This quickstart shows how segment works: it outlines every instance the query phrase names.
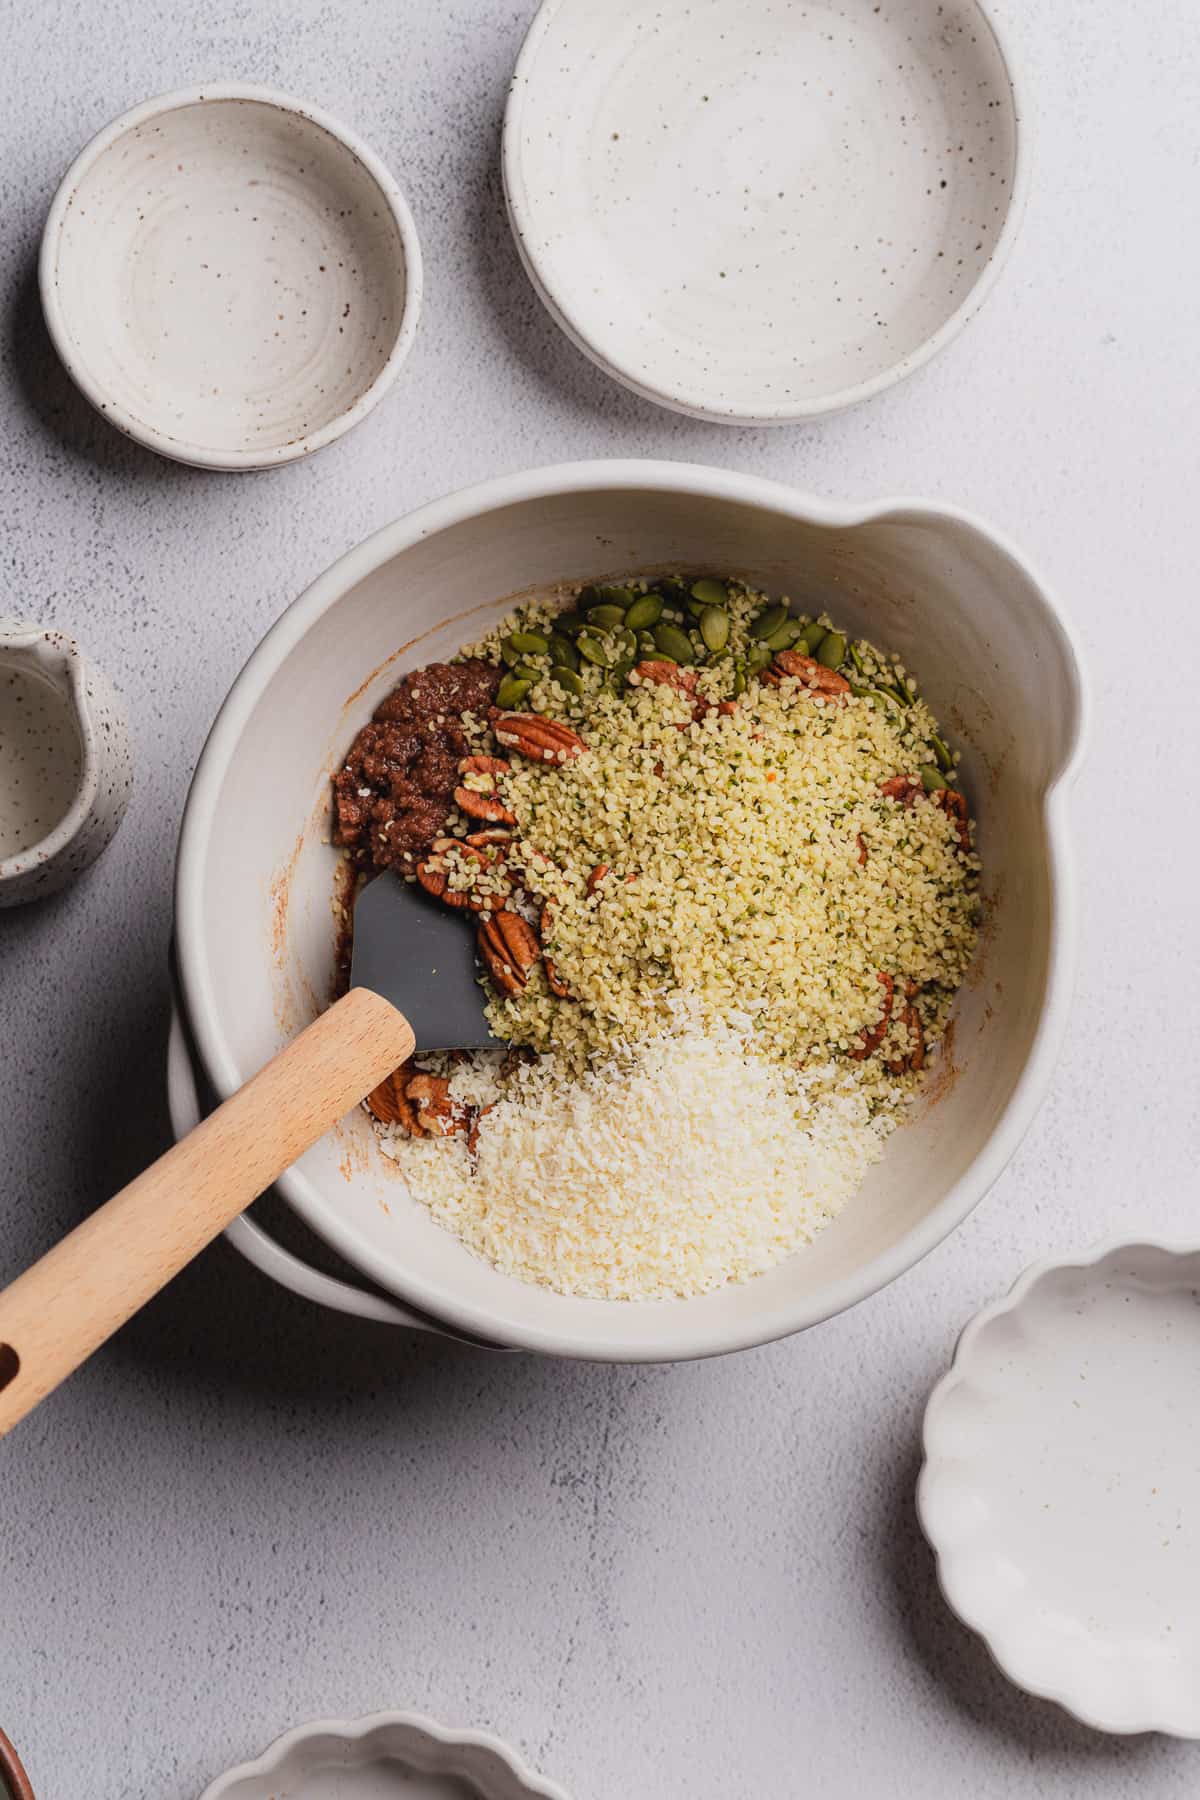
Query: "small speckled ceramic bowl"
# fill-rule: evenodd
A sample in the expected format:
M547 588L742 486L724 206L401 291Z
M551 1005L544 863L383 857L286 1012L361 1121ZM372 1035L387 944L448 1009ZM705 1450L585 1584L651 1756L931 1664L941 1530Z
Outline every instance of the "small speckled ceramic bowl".
M415 335L422 287L421 257L410 211L394 180L365 144L318 109L263 88L213 83L148 101L112 123L85 148L69 170L52 204L41 247L40 286L48 328L66 368L87 398L118 428L165 457L202 467L231 470L264 468L294 460L330 443L366 416L394 381Z
M1009 250L1023 208L1026 168L1021 115L1009 60L980 0L655 0L544 0L518 60L506 113L503 153L506 199L519 250L545 306L574 343L616 379L651 401L717 422L776 424L834 413L884 389L926 362L979 308Z
M930 1395L924 1426L925 1462L918 1489L920 1521L937 1555L939 1580L952 1610L984 1638L998 1664L1021 1688L1058 1703L1094 1728L1119 1734L1153 1731L1200 1739L1200 1461L1196 1449L1196 1397L1200 1380L1200 1249L1141 1241L1106 1245L1080 1257L1041 1262L1025 1272L1009 1294L986 1307L964 1328L950 1370Z
M353 1721L321 1720L295 1729L276 1741L259 1759L233 1769L208 1786L200 1800L569 1800L563 1789L530 1771L513 1751L486 1732L450 1731L415 1713L384 1712Z
M66 886L94 862L111 842L126 811L131 787L131 758L124 708L107 675L85 660L78 644L65 633L0 616L0 908L42 898Z

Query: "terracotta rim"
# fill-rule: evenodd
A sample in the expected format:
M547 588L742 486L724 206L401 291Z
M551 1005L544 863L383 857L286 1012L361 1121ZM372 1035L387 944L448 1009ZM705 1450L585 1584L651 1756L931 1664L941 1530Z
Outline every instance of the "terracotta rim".
M33 1790L17 1752L4 1731L0 1728L0 1783L5 1787L10 1800L34 1800Z

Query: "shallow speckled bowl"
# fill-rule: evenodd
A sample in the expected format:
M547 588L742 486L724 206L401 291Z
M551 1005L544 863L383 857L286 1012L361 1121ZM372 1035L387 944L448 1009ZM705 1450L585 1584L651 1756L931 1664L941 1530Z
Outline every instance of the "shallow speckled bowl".
M1011 246L1023 205L1027 159L1011 64L980 0L705 0L544 0L519 57L507 107L503 151L505 190L516 241L533 283L558 324L601 367L647 399L718 422L774 424L835 412L884 389L928 360L979 308Z
M1200 1458L1197 1454L1196 1398L1200 1388L1200 1251L1138 1242L1104 1246L1077 1259L1044 1261L1025 1272L1008 1295L983 1309L962 1333L951 1369L934 1390L926 1411L919 1509L923 1527L937 1554L940 1583L954 1612L983 1636L1000 1667L1017 1685L1058 1703L1097 1729L1120 1733L1155 1731L1200 1738Z
M236 470L275 466L325 446L366 416L393 382L413 340L420 305L421 259L411 214L392 177L363 142L317 108L264 88L213 83L150 100L112 123L85 148L67 173L51 207L43 240L39 280L48 327L68 371L90 401L118 428L164 456L202 467Z
M297 1728L280 1738L256 1761L239 1766L216 1780L205 1791L200 1800L569 1800L563 1789L530 1771L515 1753L490 1734L478 1731L451 1731L416 1713L384 1712L353 1721L322 1720Z

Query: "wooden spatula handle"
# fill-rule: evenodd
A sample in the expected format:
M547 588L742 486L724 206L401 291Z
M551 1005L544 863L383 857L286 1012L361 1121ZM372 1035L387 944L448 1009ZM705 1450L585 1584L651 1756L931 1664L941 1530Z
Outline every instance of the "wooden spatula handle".
M352 1107L414 1051L414 1035L402 1014L368 989L356 988L322 1015L251 1080L148 1169L95 1212L0 1295L0 1435L4 1434L93 1352Z

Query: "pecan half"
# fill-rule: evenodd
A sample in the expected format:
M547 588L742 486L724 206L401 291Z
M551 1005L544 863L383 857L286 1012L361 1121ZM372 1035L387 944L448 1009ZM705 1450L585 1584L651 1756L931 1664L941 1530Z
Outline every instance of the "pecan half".
M885 989L881 1015L876 1024L862 1029L858 1046L849 1052L853 1060L864 1060L870 1056L883 1040L890 1020L894 995L894 977L879 970L876 978Z
M498 825L484 828L468 834L462 841L471 848L482 849L501 844L508 844L512 842L513 834L510 829Z
M416 1108L407 1096L407 1085L415 1073L411 1059L394 1071L367 1096L365 1104L375 1119L384 1125L400 1125L411 1134L420 1134Z
M553 929L554 899L546 899L542 908L539 923L539 931L542 943L542 954L543 966L547 982L552 992L559 998L568 999L572 997L568 988L558 975L554 962L545 949L545 944Z
M497 713L492 719L493 730L498 742L536 762L564 763L582 754L587 748L585 741L573 730L560 722L534 714Z
M458 765L458 772L462 775L493 776L511 772L511 764L506 760L483 754L474 754L461 760Z
M925 1060L925 1042L922 1024L915 1003L919 985L909 977L905 983L905 1002L900 1021L907 1034L908 1048L906 1053L888 1062L889 1071L895 1075L922 1070Z
M469 818L492 824L515 825L516 817L497 794L487 794L460 786L453 789L453 798L460 811Z
M538 959L540 952L537 937L527 922L514 912L501 909L490 914L479 926L477 942L480 957L493 984L502 995L513 998L526 987L529 972Z
M791 650L777 652L770 667L762 672L760 679L770 685L779 686L785 677L797 679L809 695L829 701L836 700L840 703L850 693L850 685L847 679L814 659Z
M893 800L905 807L911 807L923 789L920 779L913 775L898 775L879 783L879 792L885 797Z
M587 878L586 885L586 892L589 896L593 895L610 872L610 866L606 864L599 864L594 867Z
M969 853L971 846L969 812L965 796L956 790L948 788L937 789L933 797L955 824L960 850Z
M667 686L679 692L691 695L695 690L698 677L696 671L670 662L650 659L636 664L632 672L642 681L650 684Z
M857 858L860 865L865 867L868 861L868 851L866 843L861 833L856 834Z
M451 1098L449 1077L421 1073L412 1077L407 1083L407 1098L415 1106L418 1128L423 1133L436 1136L447 1136L467 1131L468 1122L467 1110L462 1103Z
M475 885L464 887L450 885L451 867L449 857L456 851L461 862L474 864L479 871L486 873L504 873L504 857L482 846L468 844L466 839L440 838L432 843L430 856L416 865L416 876L420 885L433 897L456 909L468 908L477 912L502 908L508 895L507 881L502 889L490 888L485 889Z
M480 754L462 759L458 766L460 774L469 779L483 779L486 784L483 788L459 784L453 791L454 802L467 817L487 823L512 825L516 823L515 816L495 791L495 776L511 771L511 766L506 760Z

